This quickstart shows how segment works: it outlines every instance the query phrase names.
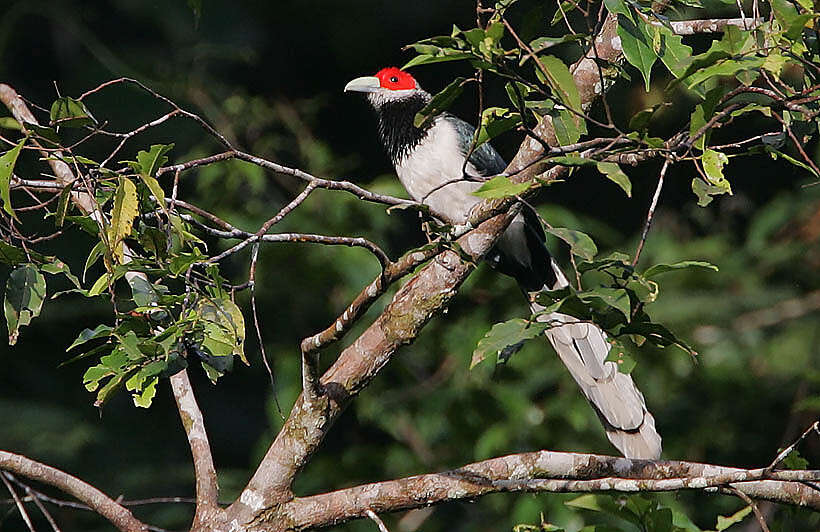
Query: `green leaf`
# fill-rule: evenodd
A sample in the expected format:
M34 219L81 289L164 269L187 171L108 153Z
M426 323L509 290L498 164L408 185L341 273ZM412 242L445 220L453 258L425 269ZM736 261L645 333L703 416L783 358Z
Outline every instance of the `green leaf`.
M13 266L29 261L24 250L8 244L0 239L0 262Z
M584 233L579 231L566 228L556 227L545 227L545 231L553 235L567 243L570 247L571 253L587 260L592 260L597 253L597 247L592 239Z
M516 196L522 193L532 186L533 182L517 183L513 183L507 176L496 176L483 184L480 188L473 192L473 195L486 199L492 199L503 198L512 196Z
M0 128L5 129L20 131L22 131L22 127L16 119L12 117L7 117L3 116L5 117L0 117Z
M161 166L167 162L168 158L165 154L174 148L174 143L166 145L162 144L152 145L148 151L140 150L137 155L137 162L140 168L138 173L149 177L154 176ZM151 189L153 194L154 189Z
M556 57L552 56L544 56L539 58L540 63L544 66L549 84L560 100L565 106L577 112L581 112L581 98L573 77L565 63Z
M797 470L803 470L808 469L809 465L809 461L802 457L798 450L792 448L792 451L783 459L781 463L786 469Z
M649 268L642 274L644 278L651 278L664 273L671 271L692 268L701 268L710 269L714 271L719 271L718 267L715 265L705 261L694 261L688 260L670 264L660 264L654 265Z
M424 108L415 115L414 122L414 126L418 128L426 127L433 119L443 111L448 109L459 96L462 92L465 78L458 77L430 100Z
M58 202L56 213L55 224L58 227L62 227L67 213L70 202L70 195L73 187L73 183L70 183L62 189Z
M549 162L557 165L566 166L589 166L598 164L596 160L575 155L569 155L565 156L550 157Z
M50 126L83 127L96 123L88 110L82 102L69 97L61 97L52 104L50 111Z
M8 328L9 345L14 345L18 339L20 328L30 324L31 320L39 315L46 295L45 278L35 265L28 263L20 266L12 271L7 281L4 303L4 311Z
M716 531L721 532L740 522L748 515L752 512L752 506L750 505L727 517L721 516L717 516Z
M632 184L628 176L625 174L617 163L607 162L598 162L597 167L598 171L605 175L609 179L618 185L626 193L627 197L631 197Z
M723 166L728 163L728 158L724 153L715 151L710 149L704 151L701 159L705 173L712 184L718 186L729 186L723 174ZM731 193L731 189L729 188L729 193Z
M134 303L139 307L146 307L157 303L159 299L159 296L151 283L142 277L135 277L129 282Z
M577 297L583 301L587 302L591 299L598 299L608 306L614 308L622 313L627 320L631 317L631 306L629 297L626 290L619 288L600 287L577 293Z
M704 207L710 204L714 196L725 194L728 191L724 188L710 184L701 179L696 177L697 178L693 178L691 186L693 191L698 198L698 206Z
M723 95L724 91L721 86L708 92L705 96L704 101L696 106L690 117L690 126L689 133L690 137L694 137L700 129L704 127L714 114L715 106ZM694 146L704 151L704 149L711 132L707 131L695 140Z
M10 183L12 174L18 157L27 138L24 138L13 148L0 157L0 197L3 203L3 209L15 219L19 221L12 208L10 197Z
M132 181L127 178L121 178L115 196L109 231L109 245L113 255L119 263L123 263L123 240L130 235L134 220L139 213L137 192L136 187Z
M653 45L653 38L647 34L647 24L634 13L629 10L628 14L619 14L617 34L621 40L621 44L625 59L640 71L645 81L645 90L649 93L651 69L658 58Z
M86 294L87 297L93 297L101 294L108 286L110 282L113 282L112 275L106 272L99 277Z
M428 54L422 54L413 58L402 67L403 70L420 65L459 60L469 59L473 57L473 54L469 52L462 52L450 49L444 48L434 55Z
M578 142L581 136L587 132L585 120L567 109L559 109L557 106L550 114L556 137L559 145L564 146Z
M55 257L52 262L49 262L41 265L40 271L54 275L64 275L75 287L79 289L81 288L81 284L78 278L74 275L72 273L69 266Z
M475 143L476 147L519 125L522 121L520 113L510 111L509 109L497 107L490 107L483 111L477 139Z
M535 323L519 318L495 324L478 343L473 353L470 370L489 356L501 354L507 348L526 340L536 337L550 326L546 323Z
M93 329L85 328L66 350L67 352L74 348L91 340L110 336L113 331L113 328L105 324L101 324Z
M196 313L205 330L205 338L201 345L212 357L229 357L236 354L244 363L249 364L244 354L245 325L243 316L240 310L233 301L225 297L201 298L196 306Z
M147 408L151 406L152 401L156 394L156 386L158 381L158 377L153 377L149 382L149 384L144 387L140 393L132 395L135 406L143 408Z
M696 71L685 79L687 88L691 89L700 84L712 78L727 76L734 76L742 71L759 69L765 62L765 57L748 56L735 59L728 59L720 61L713 65Z
M664 26L653 26L660 37L660 46L657 52L660 59L672 74L677 78L682 77L692 62L692 48L682 43L682 37L673 33L670 29Z

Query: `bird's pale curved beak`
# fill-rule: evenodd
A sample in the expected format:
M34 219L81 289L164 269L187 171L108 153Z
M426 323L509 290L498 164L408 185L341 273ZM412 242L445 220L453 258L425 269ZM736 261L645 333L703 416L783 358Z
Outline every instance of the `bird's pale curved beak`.
M354 91L357 92L375 92L381 88L380 79L374 76L365 76L354 79L347 84L344 89L344 92Z

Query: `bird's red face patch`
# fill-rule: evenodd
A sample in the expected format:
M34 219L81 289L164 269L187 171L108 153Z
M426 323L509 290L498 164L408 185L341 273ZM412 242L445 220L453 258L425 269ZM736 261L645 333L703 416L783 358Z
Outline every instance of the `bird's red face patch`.
M380 87L391 90L404 90L415 89L417 86L416 80L410 74L395 67L381 69L375 76L380 80Z

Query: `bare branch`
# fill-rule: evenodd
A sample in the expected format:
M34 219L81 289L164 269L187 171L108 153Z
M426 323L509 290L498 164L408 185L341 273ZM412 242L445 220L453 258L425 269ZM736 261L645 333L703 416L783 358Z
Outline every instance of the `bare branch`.
M30 459L24 456L0 450L0 469L53 486L76 498L86 504L99 514L107 519L119 530L125 532L143 532L148 529L146 525L134 517L128 509L110 498L98 489L75 477L55 468Z
M505 456L467 465L455 470L363 485L328 493L295 499L284 505L282 522L259 527L255 530L279 531L299 523L298 529L335 525L352 519L367 517L367 510L382 513L421 507L457 500L471 499L492 493L505 492L604 492L675 491L683 489L707 490L728 485L749 497L820 509L820 491L794 480L820 479L820 471L793 471L767 472L766 468L750 470L679 461L649 461L588 454L540 451Z
M723 32L727 26L735 26L744 29L755 29L765 21L761 18L751 19L745 18L715 19L701 19L677 21L668 21L667 23L674 33L678 35L690 35L706 33L716 33ZM666 26L659 21L650 21L649 24L656 26Z
M210 518L211 514L218 511L217 501L218 495L217 475L214 465L210 447L201 412L196 401L187 371L184 369L169 378L183 426L186 432L192 454L196 481L196 513L194 519L194 525L201 523Z
M668 158L664 163L660 172L657 186L648 211L647 216L632 264L633 267L637 265L649 231L660 196L663 186L666 172L670 164L670 160Z
M35 532L35 529L29 515L25 508L25 507L16 491L7 478L8 473L2 472L0 474L0 478L12 496L13 499L23 520L30 532Z

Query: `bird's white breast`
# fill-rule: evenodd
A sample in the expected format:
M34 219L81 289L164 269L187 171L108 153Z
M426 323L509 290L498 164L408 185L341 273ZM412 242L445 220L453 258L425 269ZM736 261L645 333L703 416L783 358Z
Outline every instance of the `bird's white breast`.
M465 158L459 143L456 130L446 119L438 118L428 132L425 138L395 166L400 181L412 198L429 206L435 216L450 223L459 224L466 222L471 207L481 200L472 194L482 184L464 179L463 171ZM472 165L468 164L468 172L475 173Z

